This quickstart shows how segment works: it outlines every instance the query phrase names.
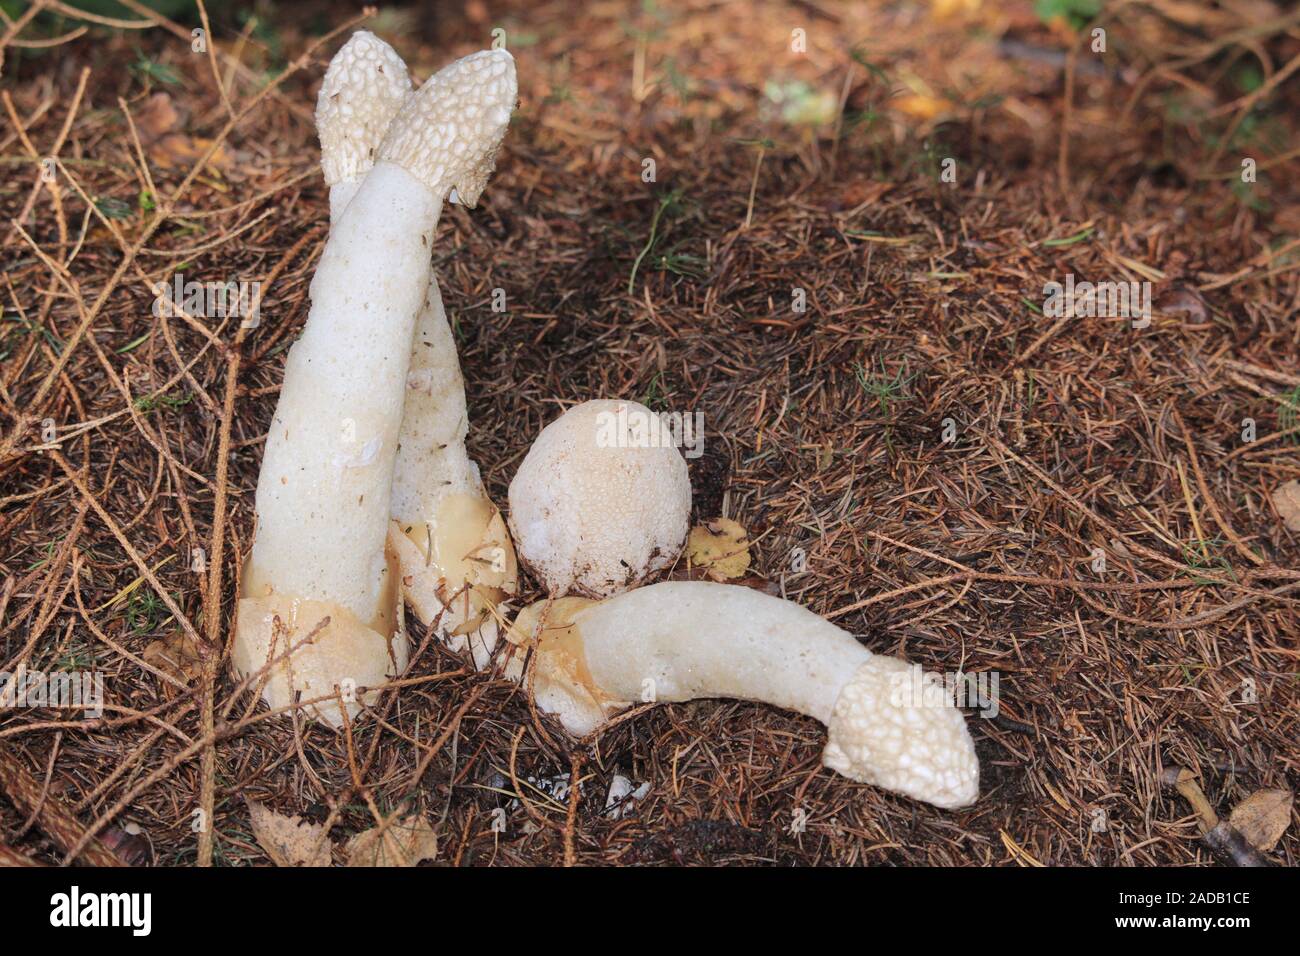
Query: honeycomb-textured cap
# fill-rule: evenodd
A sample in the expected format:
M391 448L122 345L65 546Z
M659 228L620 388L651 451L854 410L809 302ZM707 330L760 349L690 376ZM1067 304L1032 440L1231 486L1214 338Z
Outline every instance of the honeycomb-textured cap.
M839 694L828 729L830 738L823 754L823 764L852 779L889 789L943 808L956 808L972 804L978 796L978 763L964 717L933 675L922 674L919 667L888 656L875 656L861 665Z
M359 177L369 170L390 123L412 89L405 64L393 48L368 31L357 31L339 50L329 64L317 100L316 117L321 146L321 164L327 186Z
M438 198L445 198L454 188L462 205L474 207L495 166L495 158L517 98L517 83L513 57L505 50L487 50L459 59L435 74L403 104L380 147L377 158L400 165L427 186Z

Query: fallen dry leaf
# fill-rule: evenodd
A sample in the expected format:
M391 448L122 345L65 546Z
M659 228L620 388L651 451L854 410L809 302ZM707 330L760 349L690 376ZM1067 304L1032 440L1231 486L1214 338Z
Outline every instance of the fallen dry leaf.
M133 117L138 134L145 145L151 144L176 128L180 122L180 117L170 95L164 92L156 92L146 100L144 105Z
M193 137L184 132L185 118L176 108L168 93L158 92L149 98L134 119L136 129L150 159L161 167L191 166L214 142L210 138ZM230 158L223 147L218 147L206 166L218 170L228 165Z
M1293 531L1300 531L1300 481L1292 480L1275 489L1272 495L1272 503L1283 520L1287 528Z
M147 646L142 655L145 661L159 670L188 684L201 674L203 666L198 647L194 640L181 631L176 631L166 637L152 642ZM170 697L176 692L176 687L164 681L163 686L164 693Z
M1294 795L1288 790L1268 789L1255 792L1238 804L1230 814L1229 821L1253 846L1262 851L1268 851L1274 848L1290 823Z
M981 0L931 0L931 7L935 18L940 20L964 18L976 15L980 12Z
M890 101L890 107L916 119L929 121L951 110L953 105L946 100L925 94L907 94L895 98Z
M325 834L324 827L304 821L300 816L288 816L277 813L254 801L248 800L253 835L277 867L327 867L331 865L331 844Z
M189 166L199 159L213 143L210 138L192 137L179 133L172 133L165 136L149 150L150 158L163 167ZM229 164L229 157L223 147L218 147L206 165L211 169L221 169Z
M740 524L728 518L718 518L692 528L688 540L688 562L691 567L703 569L713 580L721 582L743 576L750 566L747 530Z
M414 814L394 823L382 835L378 826L351 837L345 848L349 867L404 866L413 867L422 861L435 859L437 852L437 837L425 818Z
M1154 304L1157 312L1165 313L1184 312L1190 320L1198 323L1206 321L1209 317L1209 313L1202 299L1192 290L1180 287L1169 290L1160 296Z

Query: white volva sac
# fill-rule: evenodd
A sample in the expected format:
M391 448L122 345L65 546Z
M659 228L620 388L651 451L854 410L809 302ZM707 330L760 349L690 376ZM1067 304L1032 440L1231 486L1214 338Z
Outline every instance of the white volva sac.
M308 712L336 726L374 698L360 689L379 685L406 667L406 638L395 630L399 577L387 545L393 475L416 317L423 309L429 281L429 256L443 201L452 189L475 198L490 174L515 96L513 61L505 51L489 51L459 60L402 101L370 169L332 228L310 289L312 305L303 334L289 352L280 399L268 433L256 498L257 534L241 583L232 660L236 672L246 677L268 667L262 695L273 708L291 705L299 691L304 700L339 693L342 699L309 706ZM348 64L386 62L368 41L355 41ZM467 123L460 98L473 98L475 119ZM383 90L400 89L402 79L384 74ZM357 169L342 161L330 176ZM386 110L392 98L386 93L374 99ZM365 109L364 97L348 107Z
M519 646L506 669L509 677L524 678L524 650L532 647L531 686L539 709L556 715L569 734L585 737L619 712L641 702L672 702L715 697L757 700L813 717L829 727L822 763L843 775L946 808L966 806L978 797L978 763L962 712L940 694L917 693L935 682L931 675L917 681L914 666L896 658L872 654L845 631L800 606L743 586L698 582L660 582L598 602L573 597L535 604L520 613L508 637Z
M679 555L690 527L691 489L686 463L677 448L660 440L670 430L660 427L658 415L635 401L592 400L573 407L543 429L530 448L509 487L510 526L520 558L553 596L575 593L600 598L634 586L657 571L670 567Z
M435 277L430 271L427 297L415 324L392 488L389 547L397 561L402 594L422 623L436 626L444 642L455 651L469 646L478 667L486 665L498 640L497 609L517 588L515 552L502 518L485 494L477 467L464 448L468 424L464 386L454 341ZM331 223L337 222L369 167L387 125L377 119L395 114L394 97L400 99L407 71L396 51L368 33L357 33L334 60L338 62L349 46L358 46L332 84L328 75L318 100L317 119L322 142L322 166L330 188ZM494 64L486 77L474 58L456 62L435 76L445 102L439 107L470 126L493 121L491 112L503 104L512 109L516 93L513 64L502 50L495 62L508 65L506 96L483 101L482 83L500 77ZM452 191L451 200L474 206L487 177Z

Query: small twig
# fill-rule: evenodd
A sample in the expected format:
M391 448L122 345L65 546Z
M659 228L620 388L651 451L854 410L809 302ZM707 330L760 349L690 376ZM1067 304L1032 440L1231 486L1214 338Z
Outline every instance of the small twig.
M1166 786L1171 786L1178 791L1191 806L1198 818L1201 839L1210 849L1237 866L1250 867L1267 867L1273 864L1247 841L1243 835L1227 821L1221 821L1203 792L1195 777L1189 770L1178 767L1171 767L1164 770L1160 781Z
M564 832L564 865L569 868L576 865L575 833L577 813L579 798L579 780L583 759L580 751L574 750L570 755L569 799Z
M765 153L765 147L760 143L748 198L746 217L743 228L748 230L752 223L752 217L759 177Z
M206 42L205 44L212 72L220 97L228 115L232 120L235 116L235 112L224 86L217 62L215 38L212 32L205 3L201 0L196 0Z
M95 837L86 838L86 829L56 801L45 798L44 789L31 775L5 745L0 744L0 788L21 811L33 813L37 826L74 860L78 859L87 865L106 867L123 867L127 864Z
M655 243L658 224L664 211L674 200L674 196L670 195L661 199L657 208L652 218L649 237L645 245L636 258L628 282L627 293L631 296L634 292L636 276L643 260L653 247Z

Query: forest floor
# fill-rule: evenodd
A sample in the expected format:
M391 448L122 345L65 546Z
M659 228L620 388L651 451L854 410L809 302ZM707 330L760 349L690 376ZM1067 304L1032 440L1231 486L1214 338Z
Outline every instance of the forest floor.
M537 431L571 403L606 396L705 417L704 452L690 463L696 521L726 514L749 529L757 575L882 653L902 655L936 672L997 675L997 707L967 710L982 767L979 802L954 813L847 780L820 766L825 731L817 722L752 703L710 700L648 709L578 746L509 682L479 673L420 634L408 678L344 736L304 721L266 720L223 661L264 440L289 346L301 329L328 220L312 111L323 68L351 28L356 8L337 2L258 6L252 19L213 10L210 55L192 52L193 7L162 23L129 1L133 29L45 13L3 24L0 240L0 671L102 672L104 716L32 707L0 709L0 852L47 863L100 852L143 864L269 864L251 821L257 805L323 825L341 864L347 839L391 815L421 814L440 838L436 864L1195 865L1215 862L1170 775L1187 769L1220 815L1260 790L1295 790L1300 773L1300 539L1272 495L1300 475L1299 16L1279 3L1112 3L1094 23L1043 20L1028 2L869 3L468 3L433 21L389 9L363 24L395 44L417 78L488 43L499 26L517 60L521 103L479 208L447 207L435 247L440 285L458 339L470 411L469 448L498 504ZM262 282L261 326L240 335L238 320L155 317L153 288L176 276ZM1133 281L1150 294L1150 316L1053 316L1048 284ZM651 789L621 818L604 809L615 773ZM1300 856L1295 820L1269 857L1293 865ZM580 776L572 798L540 782Z

